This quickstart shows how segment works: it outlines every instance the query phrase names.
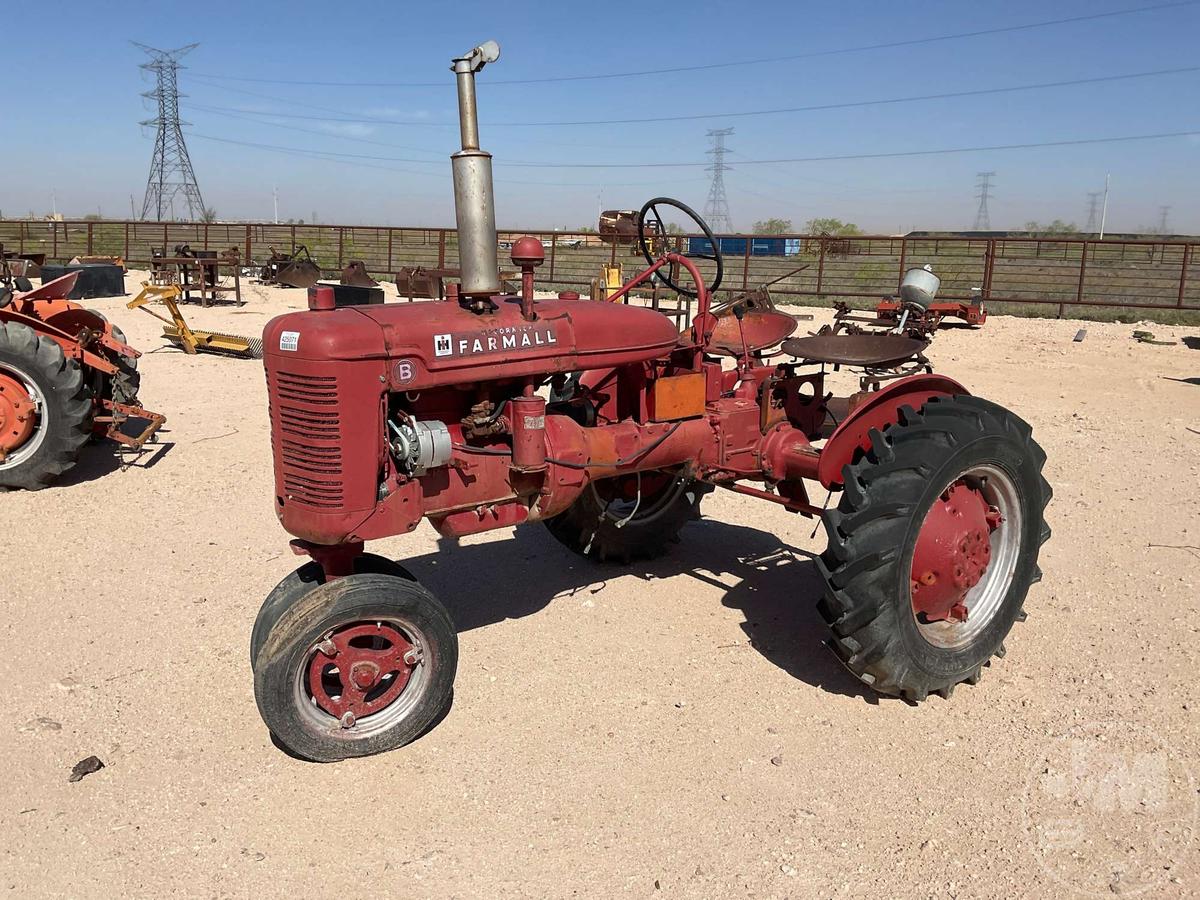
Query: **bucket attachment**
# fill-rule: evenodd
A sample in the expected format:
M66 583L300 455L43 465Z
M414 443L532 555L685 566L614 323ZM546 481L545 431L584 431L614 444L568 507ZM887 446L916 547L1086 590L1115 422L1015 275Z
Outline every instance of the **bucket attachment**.
M275 283L286 286L306 289L316 283L321 275L320 266L314 261L305 245L298 245L291 255L280 254L272 248L271 256L261 272L261 280L265 283Z
M372 279L367 271L364 261L360 260L351 260L342 271L340 282L343 285L371 288L378 287L378 282Z

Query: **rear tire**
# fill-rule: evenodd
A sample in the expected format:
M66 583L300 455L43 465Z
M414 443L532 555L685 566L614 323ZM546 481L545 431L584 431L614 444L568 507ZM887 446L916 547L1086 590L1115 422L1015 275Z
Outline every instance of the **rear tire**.
M276 740L293 754L316 762L329 762L393 750L418 738L450 704L458 656L457 633L446 609L421 585L403 578L374 574L356 574L319 585L285 609L268 631L254 664L254 692L260 714Z
M624 508L604 500L598 491L618 479L606 479L598 484L590 483L567 510L543 523L552 535L562 544L580 555L601 561L618 561L624 563L663 556L678 539L679 531L689 522L700 518L699 505L703 495L712 490L712 485L689 480L681 474L674 476L662 490L651 496L643 495L635 513L626 499ZM660 473L644 473L644 477ZM625 521L631 511L634 515Z
M1003 642L1015 621L1024 620L1023 606L1029 586L1039 580L1038 550L1050 534L1042 513L1053 492L1041 473L1045 458L1027 423L1003 408L974 396L932 398L918 413L904 406L897 423L871 433L872 448L844 469L845 489L837 509L823 515L830 543L818 562L827 586L819 610L833 631L831 647L853 674L879 692L918 702L934 691L947 698L959 682L975 683L991 657L1004 655ZM1006 512L990 539L994 549L981 578L965 596L966 618L927 621L914 599L912 563L918 537L934 504L965 479L977 478L975 473L992 473L977 483Z
M66 357L57 343L22 323L0 323L0 372L31 387L41 407L34 433L19 446L10 449L6 459L0 462L0 487L36 490L46 487L57 477L75 464L80 450L91 432L93 405L79 362Z

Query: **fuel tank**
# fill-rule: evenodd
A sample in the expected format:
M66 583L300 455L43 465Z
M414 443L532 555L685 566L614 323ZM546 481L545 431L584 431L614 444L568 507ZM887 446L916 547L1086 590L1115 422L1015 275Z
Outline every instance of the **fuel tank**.
M271 320L264 331L264 352L268 358L314 361L386 360L390 388L413 391L434 386L612 367L657 358L675 348L680 338L673 323L660 313L645 308L582 300L545 300L536 302L534 321L522 319L518 297L496 297L496 310L478 315L453 302L397 303L289 313Z

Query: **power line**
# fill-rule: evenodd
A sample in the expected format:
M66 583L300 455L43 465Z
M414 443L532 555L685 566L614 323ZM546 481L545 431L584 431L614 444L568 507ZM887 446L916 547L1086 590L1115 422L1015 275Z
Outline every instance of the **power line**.
M430 150L375 140L364 137L289 125L269 120L277 118L276 114L265 112L258 113L189 103L187 107L189 111L213 114L262 124L275 128L324 137L351 140L357 143L368 144L419 153L435 155L439 158L428 162L444 162L447 156L444 150Z
M257 143L196 133L189 130L188 136L196 139L252 148L321 161L333 162L346 165L417 175L424 177L450 178L449 173L432 171L420 171L392 166L379 165L362 160L429 163L429 160L408 160L392 157L370 156ZM550 182L517 180L499 176L495 179L499 184L556 187L615 187L648 186L661 184L663 180L631 182L615 182L606 179L588 182ZM687 178L675 177L670 180L677 183L704 180L693 177ZM437 162L442 165L446 160Z
M713 147L706 152L712 156L712 164L705 169L713 175L704 211L704 216L710 227L718 233L731 233L735 231L731 223L723 176L724 172L732 168L723 162L728 149L725 145L725 138L735 132L732 127L721 129L712 129L706 133L713 141Z
M771 165L775 164L882 159L945 155L975 152L989 152L1141 141L1200 136L1200 129L1170 132L979 146L871 153L847 154L767 159L739 159L739 165ZM655 169L666 168L705 168L711 165L709 161L664 163L656 162L630 163L593 162L581 163L566 163L539 161L496 160L495 165L525 168L581 168L604 169L639 168ZM431 160L421 160L319 151L246 142L187 132L191 136L202 139L289 152L314 153L357 159L428 164Z
M669 121L691 121L716 118L751 117L831 110L1002 94L1200 72L1200 65L1121 74L998 87L905 96L765 109L636 118L550 121L484 121L488 127L568 127L655 123ZM353 124L369 124L411 127L417 126L450 128L458 126L457 122L435 122L367 117L339 117L334 118L293 113L263 113L280 118L306 119ZM239 111L226 107L191 104L191 108L220 112Z
M997 174L993 171L977 173L977 196L979 203L973 230L977 232L991 231L990 217L988 207L988 201L991 197L990 188L990 180Z
M162 50L132 42L152 57L150 62L141 64L140 68L154 73L156 78L155 90L142 95L156 101L157 118L141 122L143 126L156 125L155 147L144 197L141 219L153 211L157 221L162 221L164 210L170 210L173 218L174 199L177 194L183 195L190 219L203 218L205 209L184 139L179 114L179 94L177 82L179 59L199 45L194 43L172 50Z
M968 38L1010 33L1048 27L1197 5L1200 0L1180 0L1180 2L1163 3L1111 11L919 38L744 60L622 72L556 76L522 79L501 79L488 81L489 86L535 84L629 78L750 66L815 58L844 54L914 46ZM204 72L205 77L239 82L341 87L444 87L444 82L362 82L253 78Z

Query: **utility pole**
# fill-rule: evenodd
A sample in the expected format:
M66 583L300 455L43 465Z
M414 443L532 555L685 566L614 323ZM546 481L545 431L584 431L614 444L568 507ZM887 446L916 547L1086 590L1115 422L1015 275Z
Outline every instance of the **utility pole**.
M1158 233L1164 235L1168 233L1167 224L1169 211L1173 208L1169 205L1165 205L1159 207L1160 213L1160 219Z
M277 186L273 186L274 224L279 225L278 202L278 193Z
M178 59L199 45L194 43L172 50L161 50L132 42L150 56L152 60L139 67L155 74L156 82L155 90L142 95L156 101L157 116L140 124L156 127L155 147L142 208L142 220L151 215L161 221L164 212L171 208L176 194L181 194L186 202L189 219L203 219L204 205L184 140L179 115L179 93L177 83Z
M730 217L723 177L723 173L732 169L724 161L728 148L724 145L725 137L734 133L734 128L708 130L707 134L713 141L713 147L706 152L713 157L713 162L705 170L713 174L703 216L715 234L734 232Z
M57 217L56 191L52 189L52 214L56 219Z
M1107 173L1105 181L1105 188L1103 194L1103 199L1099 236L1099 240L1103 240L1105 231L1109 194L1110 182L1110 173Z
M130 197L129 196L130 201L131 219L136 219L136 214L134 200L134 196L131 192Z
M977 173L977 198L979 202L973 231L991 231L991 226L988 205L988 201L992 196L990 192L991 185L990 180L997 174L993 171Z
M1089 234L1094 232L1098 221L1099 207L1099 200L1103 192L1087 192L1088 202L1088 211L1087 224L1084 230Z

